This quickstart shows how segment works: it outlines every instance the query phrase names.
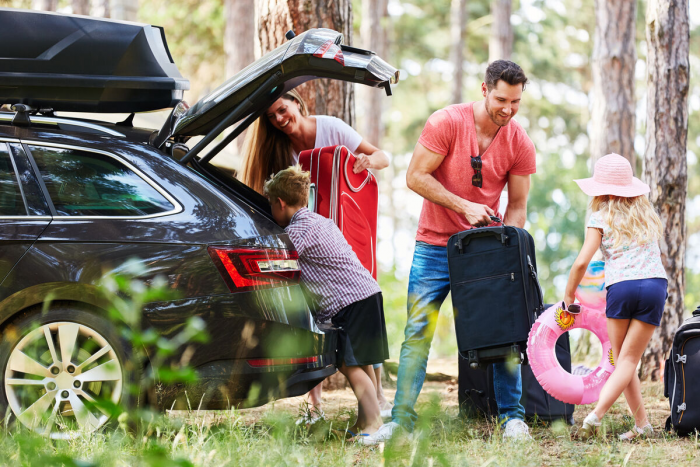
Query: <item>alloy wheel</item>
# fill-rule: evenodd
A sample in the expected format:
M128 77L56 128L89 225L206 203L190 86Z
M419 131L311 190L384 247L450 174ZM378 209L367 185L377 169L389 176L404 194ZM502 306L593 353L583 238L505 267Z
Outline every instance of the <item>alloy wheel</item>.
M123 380L122 365L114 349L102 335L88 326L72 322L56 322L43 325L31 331L11 351L4 377L4 389L12 412L23 425L39 433L58 439L69 439L80 433L95 431L109 420L110 414L97 401L108 401L117 405L121 399Z

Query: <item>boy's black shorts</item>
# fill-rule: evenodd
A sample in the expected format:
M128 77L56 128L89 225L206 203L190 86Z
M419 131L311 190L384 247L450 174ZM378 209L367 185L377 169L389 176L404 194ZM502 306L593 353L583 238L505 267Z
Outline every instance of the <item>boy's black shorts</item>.
M338 343L337 366L340 367L344 361L347 366L360 366L380 363L389 358L388 344L384 316L382 293L377 293L365 299L353 303L342 309L330 319L338 331Z

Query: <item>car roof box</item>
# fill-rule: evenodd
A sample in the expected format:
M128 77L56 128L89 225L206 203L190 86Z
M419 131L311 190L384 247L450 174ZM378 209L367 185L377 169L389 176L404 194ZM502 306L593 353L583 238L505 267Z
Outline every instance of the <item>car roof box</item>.
M184 90L189 89L189 81L182 77L173 61L168 49L163 29L150 25L72 15L34 11L0 8L0 104L22 103L38 109L50 108L57 111L94 112L141 112L173 107L182 99Z

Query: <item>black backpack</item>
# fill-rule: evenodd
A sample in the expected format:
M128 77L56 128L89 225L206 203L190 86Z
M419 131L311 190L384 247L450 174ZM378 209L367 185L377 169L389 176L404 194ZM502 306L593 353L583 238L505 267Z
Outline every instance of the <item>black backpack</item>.
M671 353L665 363L664 374L664 394L669 400L671 413L666 422L667 431L672 427L681 436L687 435L700 430L700 305L693 313L692 317L685 320L675 333Z

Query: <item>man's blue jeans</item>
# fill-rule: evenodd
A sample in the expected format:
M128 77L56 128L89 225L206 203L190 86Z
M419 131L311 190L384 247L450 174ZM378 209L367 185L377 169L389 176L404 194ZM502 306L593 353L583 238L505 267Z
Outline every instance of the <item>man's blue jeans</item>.
M407 308L408 318L405 330L405 340L402 344L397 379L397 387L391 419L409 431L413 431L417 416L414 407L424 382L429 352L440 308L450 289L447 255L446 248L417 241L409 279ZM494 364L494 389L500 420L504 421L510 418L524 419L525 410L520 403L522 388L520 365L509 365L510 372L505 362Z

